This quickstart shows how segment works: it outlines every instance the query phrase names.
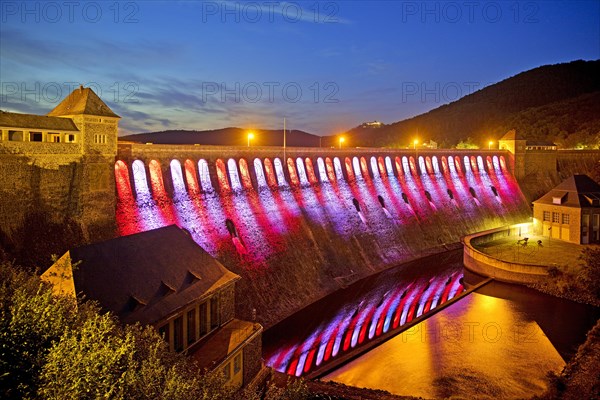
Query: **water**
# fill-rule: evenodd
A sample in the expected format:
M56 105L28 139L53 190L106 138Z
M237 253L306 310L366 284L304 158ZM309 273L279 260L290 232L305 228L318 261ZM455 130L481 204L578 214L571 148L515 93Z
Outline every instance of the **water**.
M585 340L585 334L600 315L597 309L545 295L524 287L493 282L470 294L458 302L326 376L324 380L331 380L353 386L383 389L395 394L417 396L428 398L527 398L543 392L547 384L545 378L548 371L560 372L569 358L576 352L577 346Z
M337 292L308 307L265 332L263 343L263 353L267 365L281 372L299 376L308 374L366 345L371 341L401 329L419 317L430 314L439 307L463 292L461 260L462 254L459 250L428 258L417 263L409 263L363 280L345 289Z

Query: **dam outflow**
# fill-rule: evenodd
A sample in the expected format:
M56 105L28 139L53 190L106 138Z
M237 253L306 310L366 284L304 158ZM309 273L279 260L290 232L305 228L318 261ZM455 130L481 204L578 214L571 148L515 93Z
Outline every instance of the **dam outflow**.
M247 318L253 317L268 327L322 297L376 272L425 255L443 251L459 242L460 237L468 233L522 221L529 217L530 209L507 165L508 152L504 151L423 150L283 148L227 148L223 147L120 144L114 166L117 197L116 217L119 234L124 235L172 224L185 228L199 245L233 271L243 277L236 301L238 313Z

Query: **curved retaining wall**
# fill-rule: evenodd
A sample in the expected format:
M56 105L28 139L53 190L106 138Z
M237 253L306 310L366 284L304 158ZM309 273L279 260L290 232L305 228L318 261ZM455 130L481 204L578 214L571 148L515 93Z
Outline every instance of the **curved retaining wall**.
M519 224L485 231L466 236L462 239L463 245L463 261L465 268L473 272L502 281L512 283L534 283L539 281L548 275L547 266L517 263L501 260L480 251L475 248L476 245L496 240L505 237L517 235L520 229L531 224Z

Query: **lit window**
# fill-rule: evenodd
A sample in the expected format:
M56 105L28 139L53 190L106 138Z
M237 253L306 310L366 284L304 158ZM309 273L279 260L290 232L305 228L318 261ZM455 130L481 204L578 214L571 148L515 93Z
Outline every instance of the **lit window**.
M550 212L548 211L544 211L543 214L543 221L550 221Z
M565 224L569 224L570 222L570 215L568 214L562 214L562 223Z
M553 212L552 215L552 222L555 223L560 223L560 213L556 212Z
M242 360L242 356L241 353L239 354L237 354L234 359L234 374L238 374L241 369Z
M226 381L229 381L231 378L231 365L232 364L228 363L223 367L223 373Z

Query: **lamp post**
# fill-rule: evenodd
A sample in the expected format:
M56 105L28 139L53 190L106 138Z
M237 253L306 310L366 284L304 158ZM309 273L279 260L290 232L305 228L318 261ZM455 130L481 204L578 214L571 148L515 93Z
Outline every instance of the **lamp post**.
M491 146L492 146L494 142L493 141L489 141L488 144L488 150L491 150Z
M416 138L413 142L414 148L416 150L418 143L419 143L417 139Z
M247 146L250 147L250 142L253 138L254 140L254 134L253 132L249 132L247 135Z
M342 148L342 144L345 140L345 138L344 137L340 137L339 140L339 146L340 150Z

